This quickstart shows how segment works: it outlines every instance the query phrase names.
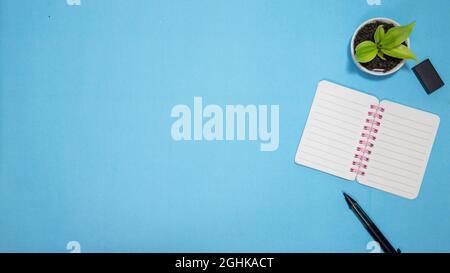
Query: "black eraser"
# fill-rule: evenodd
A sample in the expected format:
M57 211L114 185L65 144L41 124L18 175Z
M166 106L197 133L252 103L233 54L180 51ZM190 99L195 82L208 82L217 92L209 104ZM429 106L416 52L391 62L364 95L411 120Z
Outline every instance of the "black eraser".
M444 86L444 83L438 73L429 59L428 59L413 67L412 69L416 76L419 80L427 93L428 94L430 94L442 87Z

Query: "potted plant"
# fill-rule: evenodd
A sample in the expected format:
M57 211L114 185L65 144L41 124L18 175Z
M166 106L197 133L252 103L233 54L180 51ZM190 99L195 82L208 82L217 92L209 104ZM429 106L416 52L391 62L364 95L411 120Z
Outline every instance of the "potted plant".
M372 75L379 76L384 76L392 74L398 71L404 65L405 60L412 59L418 61L415 55L410 48L410 41L409 37L416 22L403 26L395 21L387 18L375 18L367 21L360 25L354 34L351 43L351 52L353 60L359 69Z

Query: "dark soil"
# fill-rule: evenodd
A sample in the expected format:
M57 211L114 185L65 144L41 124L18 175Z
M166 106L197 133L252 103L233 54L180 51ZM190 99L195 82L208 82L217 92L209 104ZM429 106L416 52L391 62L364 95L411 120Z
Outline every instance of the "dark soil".
M395 25L379 21L375 21L375 22L367 24L363 27L360 30L357 34L354 41L354 48L356 48L360 43L364 41L369 40L374 42L374 36L375 32L379 25L383 25L386 32ZM371 61L367 63L361 63L361 65L370 70L375 71L387 72L391 70L397 66L402 60L385 55L386 61L377 56Z

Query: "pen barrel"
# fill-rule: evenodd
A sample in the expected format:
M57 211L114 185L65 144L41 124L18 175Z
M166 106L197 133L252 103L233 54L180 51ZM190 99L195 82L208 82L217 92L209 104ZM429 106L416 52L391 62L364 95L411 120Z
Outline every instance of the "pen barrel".
M359 205L357 202L353 203L351 208L357 216L358 218L374 240L378 242L384 253L398 253L398 251L394 248L383 234L372 221L370 218Z
M400 250L396 250L389 242L383 234L372 221L370 218L359 205L356 201L351 198L348 194L344 193L346 201L350 208L354 213L371 236L376 241L380 244L381 249L386 253L400 253Z
M373 224L365 226L368 232L369 232L373 239L377 241L384 252L385 253L398 253L396 249L391 245L387 239L379 229Z

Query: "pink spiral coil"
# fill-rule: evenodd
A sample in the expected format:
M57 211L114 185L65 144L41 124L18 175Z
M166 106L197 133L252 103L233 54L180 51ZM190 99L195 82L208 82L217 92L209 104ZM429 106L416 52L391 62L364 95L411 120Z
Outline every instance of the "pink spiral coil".
M385 109L378 105L370 105L371 112L370 110L368 113L369 118L365 119L366 125L363 126L363 131L361 134L361 138L359 141L359 146L356 147L356 153L354 154L354 158L359 160L351 162L353 166L349 171L357 174L363 176L366 174L365 170L369 166L364 162L369 162L370 158L369 157L372 153L372 149L375 145L374 141L377 139L377 136L383 115L379 113L384 113Z

